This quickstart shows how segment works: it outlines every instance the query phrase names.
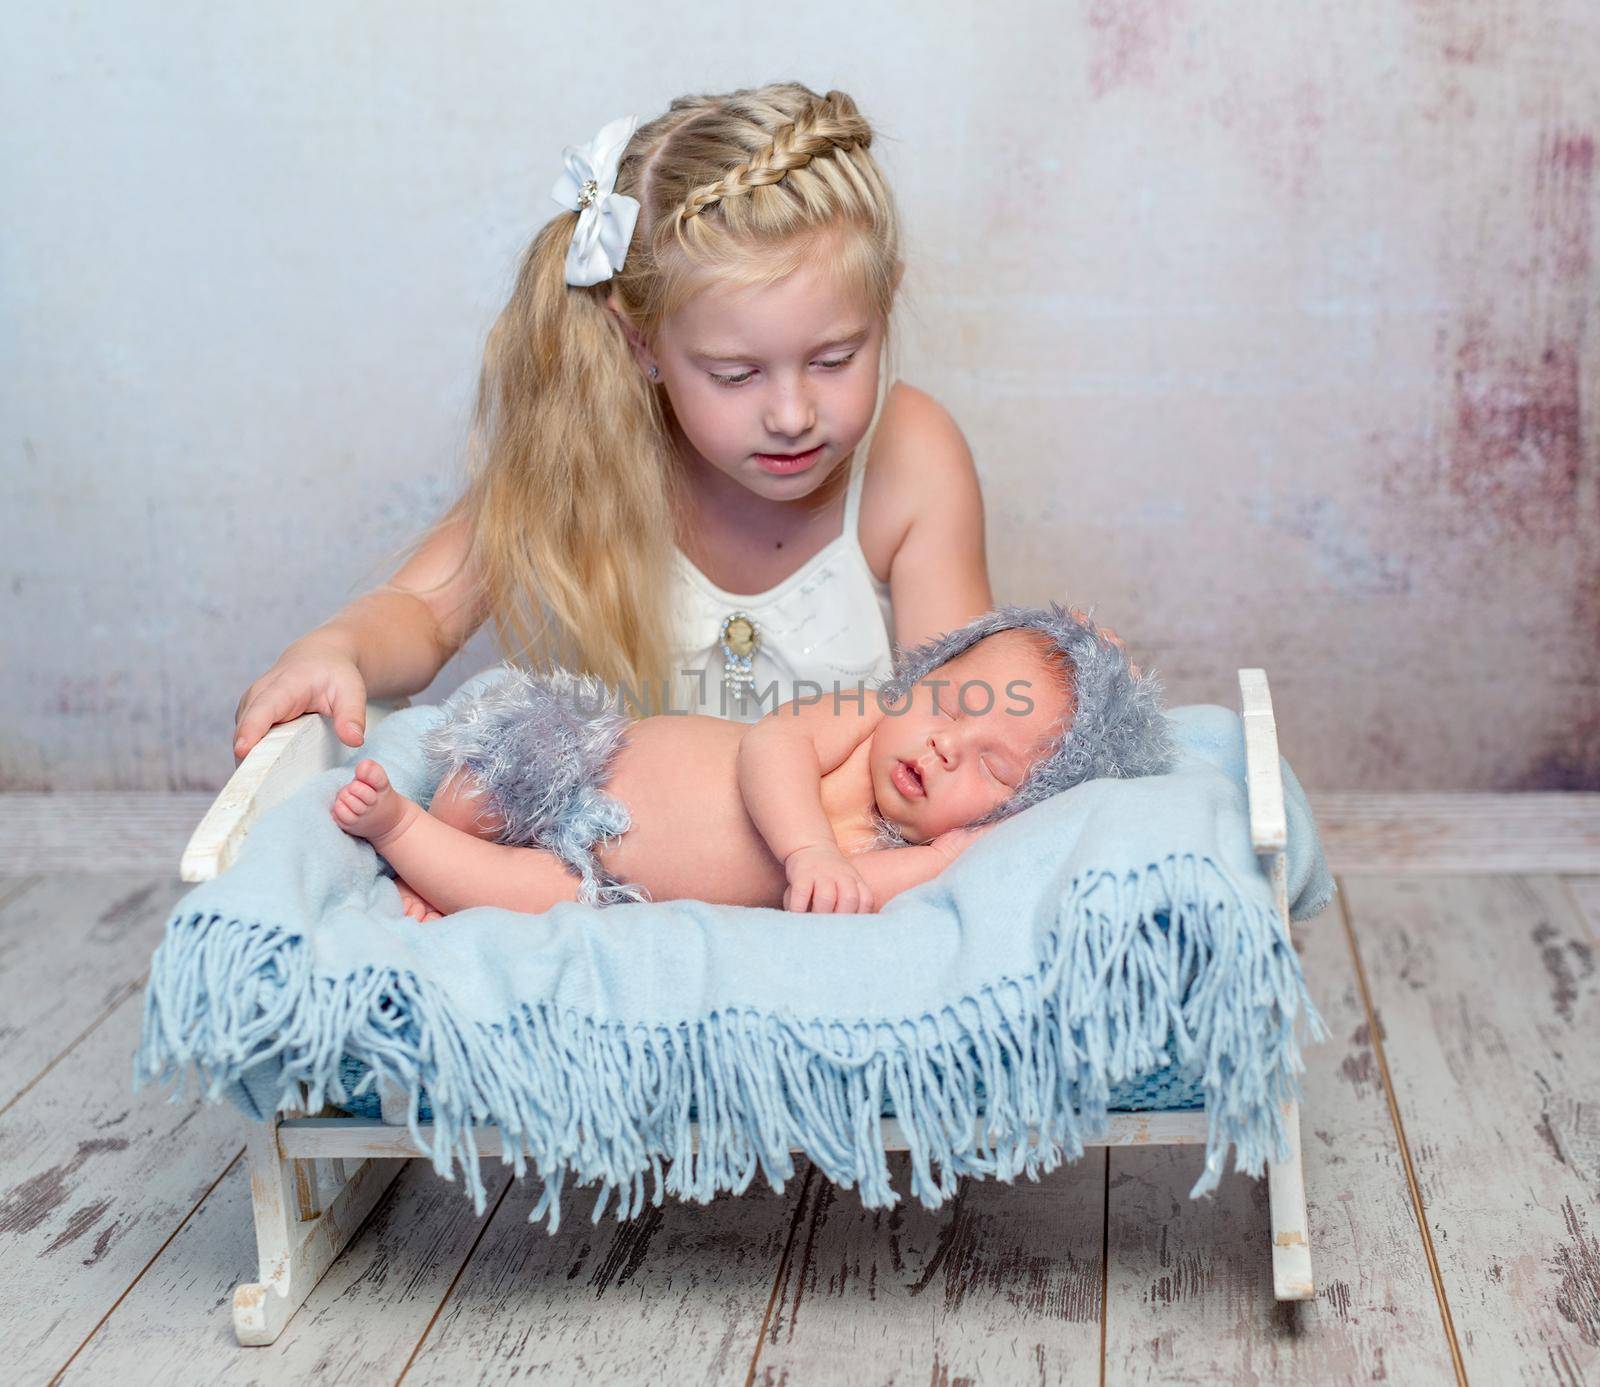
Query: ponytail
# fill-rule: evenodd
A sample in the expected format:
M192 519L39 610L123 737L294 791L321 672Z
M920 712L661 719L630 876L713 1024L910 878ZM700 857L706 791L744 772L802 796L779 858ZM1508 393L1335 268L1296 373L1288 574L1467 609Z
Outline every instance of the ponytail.
M475 519L471 554L504 657L531 669L562 664L630 687L654 710L672 674L670 587L658 578L672 564L680 490L679 469L655 392L640 374L619 325L605 306L605 285L579 289L564 282L565 255L578 214L566 211L543 226L523 258L512 295L489 334L479 386L469 456L468 511Z

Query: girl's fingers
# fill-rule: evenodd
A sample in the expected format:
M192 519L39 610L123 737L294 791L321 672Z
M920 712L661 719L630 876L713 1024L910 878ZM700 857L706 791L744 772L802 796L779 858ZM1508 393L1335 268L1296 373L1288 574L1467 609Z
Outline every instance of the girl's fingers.
M269 689L256 697L246 709L236 731L235 753L241 760L260 739L265 732L283 718L279 710L289 702L284 696Z
M331 716L336 734L347 745L354 747L363 745L366 705L366 691L359 673L353 668L335 677L331 693Z
M336 672L320 697L297 681L292 692L276 681L258 689L254 684L247 692L236 711L235 758L240 761L272 727L310 711L320 712L330 717L337 735L347 746L358 747L364 743L366 712L366 689L358 671L353 668Z

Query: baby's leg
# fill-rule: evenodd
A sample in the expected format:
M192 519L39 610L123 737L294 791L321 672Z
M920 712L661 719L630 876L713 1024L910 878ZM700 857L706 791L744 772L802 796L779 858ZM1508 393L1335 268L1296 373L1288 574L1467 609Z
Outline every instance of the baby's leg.
M495 838L503 824L503 819L483 801L481 784L464 767L450 776L435 792L428 811L432 816L453 827L478 837ZM440 917L441 913L419 890L402 876L397 876L396 881L406 915L425 923Z
M504 819L486 803L482 785L471 772L463 768L450 775L439 787L430 803L429 813L455 828L482 838L494 839L504 825Z
M441 912L448 913L477 906L492 906L528 913L541 913L560 901L577 900L579 883L558 858L542 849L509 846L486 841L424 812L417 804L393 790L381 765L369 759L356 764L354 779L338 793L331 812L344 831L369 840L413 889L419 892Z

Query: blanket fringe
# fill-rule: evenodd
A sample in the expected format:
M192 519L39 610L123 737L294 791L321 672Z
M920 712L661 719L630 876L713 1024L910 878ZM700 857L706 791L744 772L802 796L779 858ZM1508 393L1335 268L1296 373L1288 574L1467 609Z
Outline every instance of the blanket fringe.
M279 1063L279 1109L290 1107L304 1084L311 1108L350 1101L339 1072L346 1053L371 1068L360 1088L381 1077L409 1094L407 1127L438 1173L452 1180L458 1160L476 1213L487 1206L472 1127L490 1121L502 1130L502 1158L520 1179L530 1157L546 1185L529 1219L558 1230L563 1181L601 1182L591 1220L618 1194L617 1219L637 1217L649 1175L656 1207L666 1193L705 1204L721 1190L742 1194L759 1170L776 1191L795 1173L790 1146L801 1148L833 1184L858 1187L866 1207L896 1205L879 1121L887 1095L908 1143L912 1193L930 1209L952 1197L962 1176L1038 1180L1105 1131L1110 1086L1174 1063L1199 1074L1207 1112L1206 1164L1189 1197L1211 1194L1232 1145L1237 1170L1259 1177L1267 1160L1288 1157L1281 1105L1301 1098L1298 1017L1314 1042L1329 1034L1307 992L1298 957L1273 913L1244 899L1208 857L1173 856L1139 874L1082 876L1069 887L1037 973L984 986L934 1015L847 1023L731 1009L672 1026L612 1023L546 1004L527 1006L500 1026L461 1025L443 990L407 971L372 967L344 979L315 974L307 939L276 926L199 913L175 914L152 961L134 1088L195 1068L211 1101L257 1064ZM425 1140L418 1115L424 1089L433 1105L433 1141Z

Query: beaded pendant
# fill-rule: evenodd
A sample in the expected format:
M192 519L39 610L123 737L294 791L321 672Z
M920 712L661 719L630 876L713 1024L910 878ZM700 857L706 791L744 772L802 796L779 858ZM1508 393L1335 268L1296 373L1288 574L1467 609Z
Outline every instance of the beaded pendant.
M725 658L723 682L730 695L741 700L754 688L753 661L761 639L760 630L754 619L746 612L736 611L729 614L722 622L719 633L719 643Z

